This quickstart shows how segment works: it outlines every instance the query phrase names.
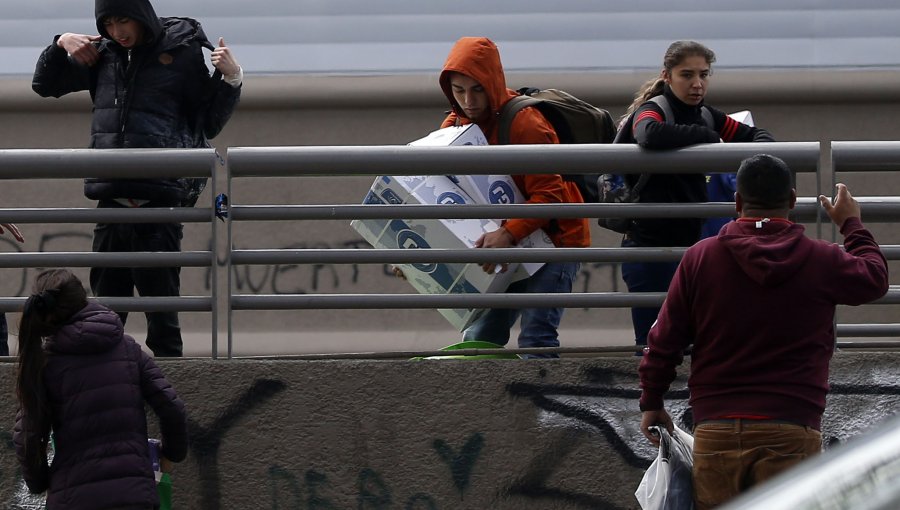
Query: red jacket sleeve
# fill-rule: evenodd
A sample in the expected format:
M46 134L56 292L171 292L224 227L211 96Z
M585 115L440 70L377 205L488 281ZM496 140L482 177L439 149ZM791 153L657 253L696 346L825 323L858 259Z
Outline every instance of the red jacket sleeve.
M514 175L514 180L526 198L526 203L563 203L572 201L569 196L566 185L560 174L532 174L528 175ZM558 144L559 140L551 125L541 114L532 108L526 108L517 115L513 121L510 130L510 144ZM550 220L537 218L525 219L508 219L503 225L514 237L518 241L539 229L548 225Z

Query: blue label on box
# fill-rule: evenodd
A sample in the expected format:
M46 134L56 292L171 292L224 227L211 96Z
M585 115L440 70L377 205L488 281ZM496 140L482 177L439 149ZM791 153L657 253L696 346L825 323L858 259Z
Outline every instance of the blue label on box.
M511 204L515 203L515 195L514 191L508 183L503 181L495 181L490 185L489 192L489 199L491 204Z
M439 204L446 205L465 204L466 200L462 196L457 193L453 192L443 192L438 198L437 203Z
M401 198L396 192L389 188L385 188L381 193L381 198L388 204L396 205L403 204L403 200Z
M397 235L397 243L399 248L408 249L415 249L422 248L427 249L431 247L422 236L412 231L412 230L405 229L399 231ZM438 265L434 263L416 263L411 265L418 270L429 274L434 272Z

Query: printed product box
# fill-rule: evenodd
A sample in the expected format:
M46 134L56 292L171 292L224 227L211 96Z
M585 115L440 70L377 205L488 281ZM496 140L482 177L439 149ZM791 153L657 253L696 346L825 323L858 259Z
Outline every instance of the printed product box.
M525 198L510 175L456 175L451 177L477 204L498 204L505 205L525 202ZM555 246L544 230L537 230L519 242L517 246L524 248L551 248ZM520 275L516 279L532 275L544 265L543 261L534 263L524 263L520 265ZM501 219L494 219L499 224L503 223Z
M750 126L755 127L754 121L751 112L748 110L741 111L729 114L728 116L737 121L746 124Z
M438 146L442 147L451 146L479 146L488 145L487 140L480 128L475 124L470 124L462 126L453 126L437 130L418 140L408 143L411 146Z
M472 248L477 239L484 233L498 229L499 225L489 219L449 219L395 220L378 219L374 220L353 220L350 225L375 248L440 248L455 249ZM408 282L419 292L425 294L472 293L502 293L513 279L517 264L512 264L506 273L490 275L484 272L478 263L428 263L424 264L399 264ZM365 199L366 204L458 204L475 203L468 195L445 176L383 176L376 179ZM442 309L438 311L461 332L483 313L484 309Z

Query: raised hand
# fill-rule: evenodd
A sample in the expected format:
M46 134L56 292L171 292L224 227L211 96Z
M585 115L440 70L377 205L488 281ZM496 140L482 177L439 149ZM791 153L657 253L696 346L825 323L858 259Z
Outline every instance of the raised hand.
M57 46L63 49L77 62L82 65L90 67L96 64L99 59L99 52L94 44L103 38L99 35L92 35L69 33L64 33L57 39Z
M826 196L820 195L819 200L828 215L840 229L847 218L854 217L861 219L861 209L858 202L851 195L846 185L842 183L836 184L837 193L833 202Z
M240 67L236 59L231 51L225 44L224 38L220 37L218 41L218 47L213 50L210 60L213 66L221 72L225 76L230 76L238 74L240 71Z

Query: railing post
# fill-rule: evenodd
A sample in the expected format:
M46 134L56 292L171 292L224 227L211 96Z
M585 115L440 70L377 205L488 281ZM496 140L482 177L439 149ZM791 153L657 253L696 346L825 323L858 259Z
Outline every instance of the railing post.
M218 189L217 182L217 168L220 163L224 165L224 161L219 154L215 150L211 163L210 224L210 230L211 236L210 241L211 305L211 323L212 327L211 336L211 355L212 359L218 359L218 303L219 287L217 273L218 247L217 238L216 211L216 194Z
M232 306L233 290L232 260L233 240L233 230L231 209L232 193L232 183L231 168L230 164L225 164L226 195L228 202L229 212L225 215L226 231L226 238L225 261L224 266L227 274L226 278L227 286L226 312L227 314L227 358L231 360L233 353L233 310Z

